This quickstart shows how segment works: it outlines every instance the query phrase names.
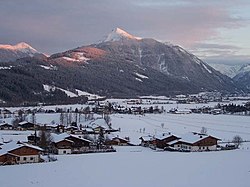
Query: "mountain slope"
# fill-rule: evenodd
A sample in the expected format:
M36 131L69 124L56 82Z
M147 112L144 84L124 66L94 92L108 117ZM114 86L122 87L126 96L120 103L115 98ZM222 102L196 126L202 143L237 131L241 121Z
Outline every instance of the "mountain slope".
M124 37L125 33L120 38L122 39L113 41L113 40L93 45L92 46L96 48L101 49L108 52L112 54L116 54L126 62L134 63L143 67L149 67L161 72L168 76L177 78L182 79L195 85L201 90L216 90L227 91L232 90L236 87L232 82L232 80L215 70L207 64L199 59L195 56L189 53L182 48L181 47L159 42L153 39L134 39L135 37L127 33L127 35L131 37Z
M35 49L33 48L29 45L26 43L22 42L17 44L12 46L13 45L0 45L0 62L4 62L13 61L21 58L28 57L33 57L35 54L40 53Z
M208 64L216 70L220 72L225 75L226 75L231 78L235 77L239 72L239 70L240 70L242 66L240 65L234 65L218 64Z
M250 90L250 64L246 64L244 65L240 68L238 72L239 72L233 79L235 82L243 88L247 88L245 89Z

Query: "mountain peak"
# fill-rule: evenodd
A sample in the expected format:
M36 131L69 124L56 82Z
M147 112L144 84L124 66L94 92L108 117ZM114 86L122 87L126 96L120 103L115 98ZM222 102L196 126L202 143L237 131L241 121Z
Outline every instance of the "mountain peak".
M15 45L1 45L0 43L0 49L5 49L15 51L22 51L26 50L25 51L29 50L29 52L33 53L37 53L37 50L33 48L28 44L24 42L21 42Z
M104 42L113 41L119 41L123 39L129 39L138 40L142 40L140 39L142 38L136 37L123 30L119 28L116 28L112 30L112 31L107 37L104 41Z

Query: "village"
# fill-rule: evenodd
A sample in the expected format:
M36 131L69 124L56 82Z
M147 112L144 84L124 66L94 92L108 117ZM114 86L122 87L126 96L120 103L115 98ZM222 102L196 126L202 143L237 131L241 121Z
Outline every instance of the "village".
M1 117L0 130L1 134L0 151L0 165L7 165L56 161L57 159L56 155L60 155L116 152L116 146L139 146L146 147L154 151L183 152L201 152L227 150L236 149L244 140L239 136L234 136L232 140L227 142L227 144L219 144L223 141L221 137L210 135L207 128L202 126L199 130L193 131L185 131L182 135L178 135L164 126L164 123L161 123L158 131L155 129L149 133L145 127L136 130L136 137L122 129L124 128L112 125L115 115L137 116L139 120L144 116L151 115L156 115L172 114L171 109L167 112L165 108L168 103L165 101L149 101L155 104L150 106L147 99L146 107L142 105L142 100L126 100L128 106L120 105L114 102L100 102L90 103L80 108L76 107L46 109L42 107L38 107L25 109L1 109ZM39 121L47 116L52 116L50 123L40 123ZM20 133L27 132L24 138L19 139L14 136ZM183 115L184 113L178 113Z

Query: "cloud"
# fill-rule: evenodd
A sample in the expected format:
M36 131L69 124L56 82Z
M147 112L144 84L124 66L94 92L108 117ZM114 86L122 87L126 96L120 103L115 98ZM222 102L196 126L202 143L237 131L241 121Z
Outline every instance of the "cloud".
M35 0L9 0L0 2L0 43L15 43L21 41L26 41L36 48L47 53L52 53L76 47L81 45L93 43L101 39L115 27L121 27L135 35L145 37L152 37L163 41L167 41L187 47L192 47L195 43L207 40L220 35L219 29L223 28L231 30L243 27L248 23L246 19L232 14L231 8L239 7L242 5L249 6L246 0L220 0L222 1L212 0L207 2L199 0L181 0L177 1L171 0L167 1L161 0L108 0L104 1L100 0L59 0L45 0L41 1Z
M250 64L250 55L218 55L216 56L208 57L204 59L203 60L209 64L222 64L233 65L237 65Z

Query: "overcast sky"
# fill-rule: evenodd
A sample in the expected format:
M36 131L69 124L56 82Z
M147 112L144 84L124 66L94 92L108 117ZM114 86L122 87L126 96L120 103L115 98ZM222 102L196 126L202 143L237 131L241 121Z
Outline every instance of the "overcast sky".
M208 62L227 63L250 63L250 0L211 0L207 1L201 0L4 0L0 2L0 44L15 44L22 41L26 42L38 50L45 53L50 54L63 51L102 40L113 28L119 27L136 36L152 38L162 41L167 41L181 46L197 55L201 58Z

